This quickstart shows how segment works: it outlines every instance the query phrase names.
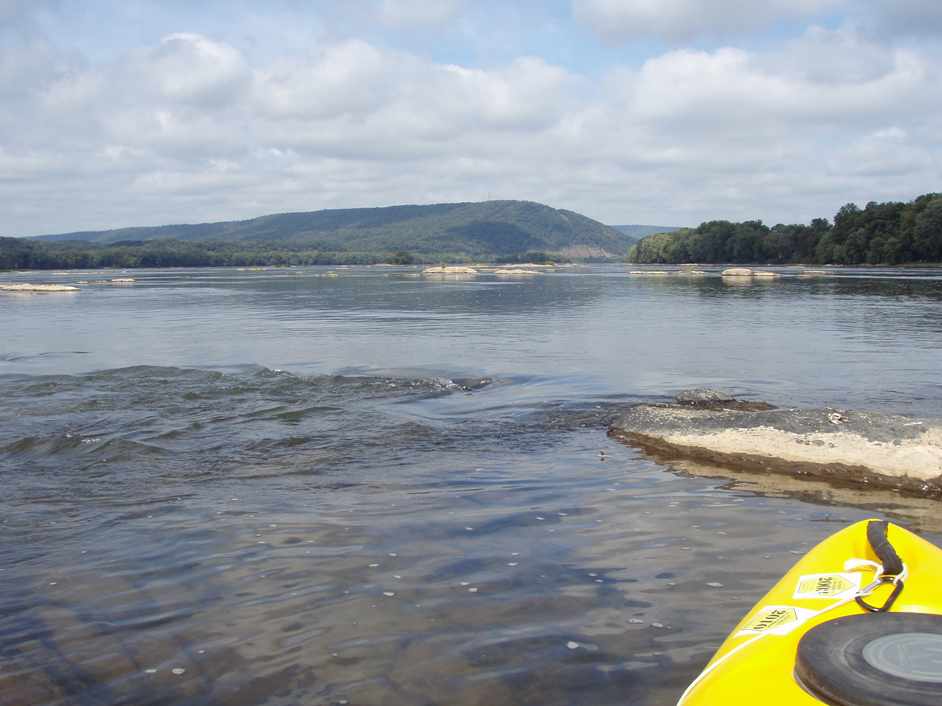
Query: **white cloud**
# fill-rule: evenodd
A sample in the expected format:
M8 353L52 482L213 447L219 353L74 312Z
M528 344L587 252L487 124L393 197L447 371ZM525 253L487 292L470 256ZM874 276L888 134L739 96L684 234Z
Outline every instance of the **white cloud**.
M498 128L530 130L544 128L556 122L565 107L567 90L575 87L575 80L563 69L550 65L538 58L525 57L517 60L507 67L495 70L471 69L453 65L442 67L438 72L436 90L428 92L427 99L434 101L433 95L445 96L445 107L452 121L459 121L469 125L476 123Z
M194 33L175 33L164 37L158 46L141 53L133 70L139 72L143 80L153 84L161 98L171 101L209 105L218 105L232 99L239 90L244 87L249 76L248 68L238 50L228 45Z
M845 0L765 0L761 2L751 2L739 0L572 0L573 12L577 19L586 23L601 35L612 40L645 37L658 37L670 40L682 40L700 36L722 37L739 34L756 28L763 28L777 21L818 15L842 4Z
M865 21L866 26L876 35L898 34L919 35L932 35L942 32L942 4L936 0L872 0L872 5Z
M892 71L900 53L869 41L857 32L846 28L831 31L820 27L811 27L802 36L788 42L782 52L771 53L769 58L770 70L782 72L818 83L856 83L876 79Z
M439 25L455 17L461 8L461 0L379 0L379 13L381 20L392 26L405 27Z
M255 92L256 104L260 112L284 116L328 118L344 114L366 115L372 112L389 100L397 90L397 75L409 70L410 58L383 52L361 40L351 40L325 47L311 60L281 60L269 69L262 69L256 72Z
M571 0L574 18L590 26L597 34L609 41L654 38L677 42L700 38L717 39L737 37L753 31L766 29L783 22L809 21L837 14L846 23L866 30L871 36L892 37L901 35L926 36L942 33L942 4L936 0L870 0L863 2L848 0L766 0L762 2L743 2L739 0Z
M903 177L910 174L932 170L932 158L921 145L913 142L906 131L896 126L890 126L872 132L857 139L844 150L832 157L830 167L836 172L847 172L856 176L884 178Z
M887 112L899 112L901 100L917 100L910 108L925 105L925 98L919 92L931 82L931 66L911 52L887 51L883 58L881 70L858 75L820 76L802 69L806 57L802 44L791 51L773 56L759 56L741 49L723 48L711 52L684 50L672 51L645 62L638 75L635 95L639 116L676 121L700 128L707 121L715 123L714 129L721 131L724 124L732 130L757 130L801 120L803 130L809 129L808 122L822 124L836 121L842 124L879 120ZM843 47L835 46L830 53L843 60ZM829 64L831 60L822 49L818 56Z

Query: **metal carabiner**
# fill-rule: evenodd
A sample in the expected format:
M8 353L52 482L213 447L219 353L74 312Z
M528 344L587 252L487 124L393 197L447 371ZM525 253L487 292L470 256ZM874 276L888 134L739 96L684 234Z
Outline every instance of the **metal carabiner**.
M860 607L870 612L876 613L889 611L903 589L904 585L903 577L905 573L905 570L898 575L882 575L876 579L856 596L855 600ZM868 595L881 585L887 583L893 584L893 589L882 606L875 606L866 602L863 597Z

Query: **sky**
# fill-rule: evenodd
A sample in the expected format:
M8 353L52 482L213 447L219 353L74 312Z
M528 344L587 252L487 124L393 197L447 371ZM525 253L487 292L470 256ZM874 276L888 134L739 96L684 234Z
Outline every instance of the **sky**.
M761 219L771 225L831 216L847 202L907 200L942 187L942 4L937 0L549 0L346 0L340 3L311 0L0 0L0 236L249 218L275 212L494 199L526 199L580 212L609 224L695 225L709 219Z

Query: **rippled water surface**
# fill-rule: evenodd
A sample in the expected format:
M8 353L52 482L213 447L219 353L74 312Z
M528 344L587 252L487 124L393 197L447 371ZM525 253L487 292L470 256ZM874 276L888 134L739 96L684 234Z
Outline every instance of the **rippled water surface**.
M802 499L668 468L606 437L607 422L626 404L663 399L690 386L715 386L782 405L828 405L942 417L942 278L933 270L842 270L840 277L731 286L721 279L629 278L622 267L575 268L525 280L423 280L409 268L292 269L257 272L209 270L0 275L0 281L62 282L133 276L133 285L84 285L77 294L0 295L0 704L25 704L455 704L672 704L735 622L806 549L845 523L874 514L819 489Z

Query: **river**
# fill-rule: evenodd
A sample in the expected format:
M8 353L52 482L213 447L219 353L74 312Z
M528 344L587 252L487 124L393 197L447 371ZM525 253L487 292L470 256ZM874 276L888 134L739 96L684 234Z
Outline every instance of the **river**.
M666 400L685 388L708 386L784 406L832 406L942 417L942 273L931 269L840 269L837 277L731 284L720 279L631 277L624 266L598 264L523 278L424 279L408 267L149 270L129 272L0 274L0 281L72 283L133 276L131 284L87 284L75 293L0 295L0 648L0 704L440 705L672 704L736 621L800 555L833 530L879 512L822 490L795 495L666 466L606 436L607 422L629 403ZM914 527L939 544L936 527Z

